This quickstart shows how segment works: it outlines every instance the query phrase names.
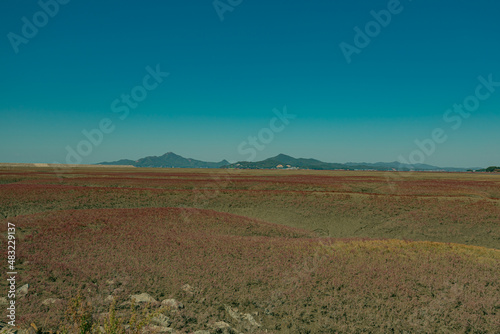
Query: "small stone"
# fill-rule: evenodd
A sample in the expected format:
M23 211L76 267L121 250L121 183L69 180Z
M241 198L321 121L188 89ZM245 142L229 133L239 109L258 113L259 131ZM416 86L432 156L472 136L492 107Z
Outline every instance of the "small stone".
M255 321L254 317L250 314L248 313L243 314L239 312L237 308L232 308L228 305L224 305L226 311L230 317L239 322L243 321L244 320L248 321L252 326L261 327L261 325Z
M229 306L224 304L226 312L228 313L230 317L237 321L239 321L241 320L241 316L240 315L237 311L238 310L234 310Z
M213 327L217 329L221 329L230 328L230 325L223 321L218 321L220 322L215 322L213 325Z
M105 299L104 301L107 302L112 303L115 299L112 295L108 295Z
M44 300L43 299L42 304L47 306L58 302L62 300L60 299L52 298L48 298Z
M162 305L171 307L175 309L175 308L182 309L184 308L184 305L180 302L179 302L174 299L166 299L161 302Z
M184 291L190 294L194 294L195 292L195 288L188 284L185 284L180 288Z
M192 334L210 334L210 332L206 330L199 330L197 331L196 331Z
M244 313L242 317L249 322L252 326L261 327L261 325L255 321L254 317L250 314L248 313Z
M9 303L6 297L0 297L0 304L7 304Z
M168 317L162 314L159 314L151 319L152 323L153 323L160 326L167 327L172 323Z
M29 284L26 284L24 285L17 290L17 293L19 297L21 297L25 296L28 292Z
M131 294L130 299L138 303L148 302L155 303L157 302L154 298L147 293L141 293L143 294L132 295Z

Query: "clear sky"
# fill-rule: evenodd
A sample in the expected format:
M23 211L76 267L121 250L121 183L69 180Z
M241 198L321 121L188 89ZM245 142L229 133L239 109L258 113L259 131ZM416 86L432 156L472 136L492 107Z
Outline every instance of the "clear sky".
M462 1L454 0L349 1L345 0L271 1L253 0L163 1L2 0L0 6L0 162L75 162L90 163L163 154L171 151L186 157L209 161L244 160L250 157L259 160L281 153L331 162L363 162L394 161L401 157L439 166L466 167L500 165L500 2L495 0ZM282 114L285 106L289 118L277 119L276 109Z

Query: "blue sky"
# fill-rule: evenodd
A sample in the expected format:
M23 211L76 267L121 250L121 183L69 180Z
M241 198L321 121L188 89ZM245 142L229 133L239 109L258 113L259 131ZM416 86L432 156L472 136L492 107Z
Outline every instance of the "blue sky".
M479 91L485 96L467 117L447 112L454 104L473 103L480 78L500 83L499 1L432 1L428 0L376 1L257 1L219 0L219 14L212 1L107 1L50 0L34 1L4 0L0 4L0 162L74 162L67 154L72 149L82 164L163 154L170 151L201 160L245 160L250 155L241 153L254 149L256 161L281 153L299 157L310 157L330 162L394 161L401 157L433 165L462 167L500 165L500 86L483 87ZM119 99L133 90L141 99L122 120L115 107L127 105ZM277 108L281 112L285 106L288 113L296 116L277 131L269 130ZM346 57L340 43L355 48L356 26L366 35L356 52ZM156 87L145 91L143 79L157 68L170 74L156 82L151 76L146 83ZM109 120L108 131L90 141L81 131L96 133L102 120ZM447 139L437 142L431 137L434 129L441 129ZM426 151L416 145L415 140L429 144ZM257 138L259 150L252 146L249 136ZM29 31L32 24L38 32Z

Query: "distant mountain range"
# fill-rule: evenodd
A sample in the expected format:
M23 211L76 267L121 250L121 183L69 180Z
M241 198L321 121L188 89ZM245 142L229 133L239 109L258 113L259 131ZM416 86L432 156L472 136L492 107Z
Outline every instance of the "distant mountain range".
M169 152L161 156L150 156L134 161L135 160L123 159L118 161L110 162L102 162L97 165L131 165L135 167L146 167L169 168L219 168L229 164L228 160L223 160L219 162L207 162L189 158L185 158L172 152Z
M169 152L161 156L150 156L136 160L124 159L112 162L102 162L97 165L130 165L138 167L177 168L223 168L246 169L302 169L325 170L376 170L380 171L393 170L444 171L452 171L461 172L469 170L478 170L482 167L472 168L439 167L425 164L417 164L413 165L405 164L396 161L392 162L363 163L356 163L352 162L344 163L330 163L324 162L314 159L296 158L283 154L260 161L255 162L241 161L232 164L225 160L218 162L207 162L189 158L185 158L172 152Z
M413 165L405 164L396 161L390 162L364 163L366 162L358 163L351 162L345 163L330 163L324 162L314 159L294 158L284 154L278 154L280 155L256 162L252 162L242 161L225 166L222 168L256 169L269 169L274 168L281 169L294 168L320 170L336 170L340 169L347 170L377 170L381 171L390 170L409 170L432 171L466 171L466 168L459 168L447 167L443 168L425 164L417 164Z

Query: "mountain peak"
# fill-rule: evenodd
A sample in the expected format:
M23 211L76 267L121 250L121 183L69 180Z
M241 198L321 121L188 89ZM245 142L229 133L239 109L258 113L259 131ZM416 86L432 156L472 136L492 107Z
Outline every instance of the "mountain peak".
M283 159L289 160L290 159L296 159L288 155L281 153L279 154L272 159L274 159L278 160Z

